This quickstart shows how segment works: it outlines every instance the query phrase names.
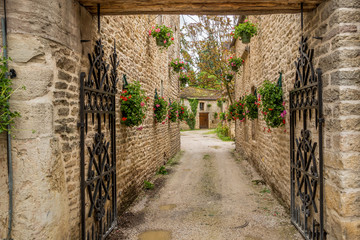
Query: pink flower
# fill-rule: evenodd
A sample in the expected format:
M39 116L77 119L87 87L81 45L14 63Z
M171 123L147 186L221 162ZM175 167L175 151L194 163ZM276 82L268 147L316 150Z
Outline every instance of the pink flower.
M162 124L165 124L165 121L163 121Z
M155 29L155 26L152 26L152 29Z
M141 102L141 103L142 108L145 104L144 102Z
M136 129L140 131L144 128L142 126L141 126Z
M156 104L156 107L160 107L160 105L158 104Z
M166 42L168 41L164 40L164 44L166 44Z
M178 62L178 61L176 61L175 63L177 66Z
M158 32L162 31L158 28L154 31Z
M248 22L248 20L247 18L244 22L246 22L244 23Z
M283 119L287 113L285 109L281 114L282 115L280 115Z
M149 35L153 34L152 33L152 30L149 30Z
M284 106L285 106L285 101L281 104Z
M169 38L171 34L169 33L167 33L167 35Z

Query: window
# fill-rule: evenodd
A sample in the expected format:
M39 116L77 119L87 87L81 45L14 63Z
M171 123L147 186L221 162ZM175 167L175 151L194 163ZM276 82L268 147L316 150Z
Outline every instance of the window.
M200 110L204 110L204 103L202 102L200 102Z

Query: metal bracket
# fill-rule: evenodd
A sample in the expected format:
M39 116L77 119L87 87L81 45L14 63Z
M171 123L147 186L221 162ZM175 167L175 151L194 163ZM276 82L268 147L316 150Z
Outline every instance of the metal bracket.
M313 39L322 40L323 40L323 37L313 37Z
M17 75L15 69L10 69L9 72L9 78L12 79L16 77Z

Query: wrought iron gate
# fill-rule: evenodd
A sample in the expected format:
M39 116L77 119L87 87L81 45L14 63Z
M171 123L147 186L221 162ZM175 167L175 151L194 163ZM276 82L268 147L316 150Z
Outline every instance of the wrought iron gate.
M322 74L321 69L314 70L312 62L314 53L313 49L308 49L307 38L302 37L299 49L300 56L295 63L296 67L296 76L294 88L290 93L290 129L291 185L291 221L306 239L324 240L326 234L324 230L323 197L323 154L322 150L323 144L323 127L322 90Z
M100 40L98 40L93 53L88 55L90 66L88 76L83 71L80 76L80 125L79 123L81 137L80 141L81 147L80 171L81 177L81 232L83 240L101 240L105 238L116 225L116 132L115 95L117 91L116 87L118 80L117 71L118 63L115 43L109 65L105 60L103 47Z

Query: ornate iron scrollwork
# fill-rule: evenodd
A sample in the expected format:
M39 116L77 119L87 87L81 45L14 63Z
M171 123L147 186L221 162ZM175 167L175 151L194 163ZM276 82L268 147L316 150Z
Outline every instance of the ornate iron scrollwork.
M290 93L290 140L291 168L291 212L292 222L306 239L324 240L327 235L324 229L323 196L323 175L322 130L322 121L323 117L322 108L322 92L321 69L315 71L312 62L314 53L313 49L309 49L306 36L301 38L299 49L299 57L295 63L296 73L294 88ZM313 139L317 139L316 143Z
M81 73L80 80L80 113L81 157L81 225L82 239L104 239L116 225L116 149L115 145L116 137L116 132L115 95L117 91L117 85L118 79L117 68L120 62L117 60L116 45L114 44L113 52L110 58L110 65L105 60L103 47L101 40L97 40L93 54L88 55L90 65L87 77L85 73ZM91 114L91 122L87 121Z

